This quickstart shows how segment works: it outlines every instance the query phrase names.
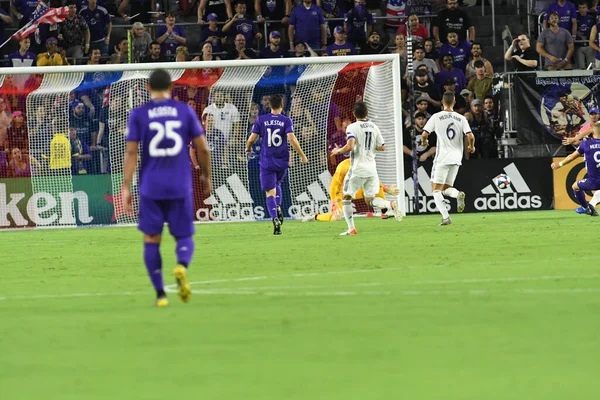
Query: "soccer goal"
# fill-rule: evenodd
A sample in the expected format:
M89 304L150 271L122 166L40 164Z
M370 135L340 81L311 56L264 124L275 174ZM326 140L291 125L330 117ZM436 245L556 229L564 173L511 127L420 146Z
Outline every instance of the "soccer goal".
M194 202L197 221L250 221L268 218L264 196L259 183L259 159L260 143L255 144L251 155L244 155L244 146L256 117L268 111L268 95L279 94L284 96L284 111L294 122L296 135L310 162L303 165L292 150L288 175L282 187L284 216L297 219L314 212L325 213L330 210L329 189L333 174L344 157L329 154L334 147L345 145L345 127L354 121L352 112L355 101L365 101L369 109L369 116L381 129L388 150L377 155L377 166L380 179L384 185L397 185L403 197L404 192L399 59L394 55L338 57L296 57L287 59L50 67L13 68L0 71L0 227L103 225L136 223L136 211L130 215L123 212L120 199L127 119L130 111L150 99L145 86L150 72L158 67L168 69L174 81L173 97L194 107L205 128L212 153L213 191L209 194L199 183L199 172L193 151L190 152L190 172L195 178ZM358 214L377 212L358 199L355 204ZM399 201L404 212L406 201ZM134 207L137 211L137 200L134 195Z

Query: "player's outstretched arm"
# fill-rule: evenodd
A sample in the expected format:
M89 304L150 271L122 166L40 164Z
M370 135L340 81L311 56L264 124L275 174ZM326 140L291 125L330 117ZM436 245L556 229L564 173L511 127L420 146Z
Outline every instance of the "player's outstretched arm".
M468 132L466 136L467 136L468 143L467 145L467 149L469 153L474 153L475 151L475 138L472 132Z
M300 157L302 163L306 163L309 161L308 160L299 143L293 132L289 132L287 135L288 139L289 142Z
M344 146L340 148L336 146L332 151L332 155L342 154L346 154L353 150L355 146L356 142L355 138L349 138Z
M554 170L558 169L567 164L568 164L574 160L581 155L578 150L576 150L560 162L553 162L550 167Z
M376 150L379 151L385 151L386 147L385 148L385 144L380 145L376 146Z
M257 140L259 136L257 133L252 132L247 141L245 152L247 154L251 154L252 152L252 147Z
M428 131L424 130L421 134L421 142L422 146L427 147L428 145L428 137L430 134Z
M211 159L210 155L209 146L205 135L201 135L194 138L193 142L196 149L197 158L199 162L201 168L202 174L201 178L205 187L207 192L212 192L211 181Z
M127 141L124 163L124 176L121 189L123 210L127 213L132 212L131 193L131 189L130 189L133 176L137 163L139 142L135 141Z
M571 138L567 138L562 141L563 146L564 145L571 145L571 144L575 145L580 143L583 139L584 138L593 132L592 128L590 126L590 128L580 131L575 137Z

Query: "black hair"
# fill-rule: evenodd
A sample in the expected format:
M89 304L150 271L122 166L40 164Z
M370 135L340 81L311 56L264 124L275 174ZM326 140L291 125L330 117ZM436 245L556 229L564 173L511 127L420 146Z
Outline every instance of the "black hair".
M271 109L281 109L283 104L283 100L281 96L279 95L271 95L269 98L269 104Z
M171 86L172 82L170 74L166 70L162 69L157 69L152 72L149 78L148 85L149 83L150 90L157 91L164 91L168 90Z
M447 106L452 106L455 100L455 93L452 91L446 91L443 95L442 103Z
M363 102L356 102L353 109L355 117L358 118L366 118L368 114L368 110L366 104Z

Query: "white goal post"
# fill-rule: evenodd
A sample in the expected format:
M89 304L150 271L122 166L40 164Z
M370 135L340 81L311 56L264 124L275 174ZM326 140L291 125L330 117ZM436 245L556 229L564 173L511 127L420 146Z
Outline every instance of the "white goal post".
M313 212L325 213L329 211L329 186L336 167L344 158L330 155L332 147L345 143L345 127L353 121L352 108L355 101L363 100L369 108L369 116L381 129L388 150L377 155L378 174L383 185L396 185L400 190L402 213L406 211L404 169L402 145L402 119L399 56L381 55L336 57L298 57L273 59L194 62L11 68L0 70L0 228L124 224L136 222L138 214L127 215L121 211L120 199L127 118L131 109L150 99L145 85L152 70L163 67L171 74L175 87L173 96L195 108L205 127L212 153L213 193L205 193L195 177L194 204L198 221L259 220L268 217L258 179L259 142L249 157L244 157L243 148L255 117L268 111L267 96L278 93L284 96L284 111L294 122L295 132L309 159L309 164L301 165L295 156L290 157L290 167L283 191L284 216L296 219ZM359 200L355 202L358 214L376 211ZM191 151L190 174L199 174ZM133 201L137 210L137 195Z

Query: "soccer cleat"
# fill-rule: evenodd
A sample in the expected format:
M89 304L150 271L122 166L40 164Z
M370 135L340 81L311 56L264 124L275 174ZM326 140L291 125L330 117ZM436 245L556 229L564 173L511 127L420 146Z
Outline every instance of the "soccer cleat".
M272 221L273 222L274 230L273 234L276 235L282 235L281 228L281 223L279 219L280 218L275 217Z
M190 285L187 276L187 269L182 265L177 265L174 270L174 273L178 287L178 294L181 300L185 303L189 302L192 293Z
M381 215L381 219L386 220L384 219L389 219L390 217L391 216L387 215L388 214L382 211Z
M277 208L277 218L279 219L280 223L280 225L282 225L284 221L283 215L282 213L281 206L278 205Z
M353 235L357 235L357 231L354 227L353 229L349 230L346 231L341 233L340 236Z
M157 298L156 303L156 307L161 307L159 308L167 307L168 305L168 298L165 296Z
M452 223L452 222L449 216L448 218L445 218L441 220L443 221L439 224L440 226L451 225Z
M575 209L575 212L579 214L587 214L587 209L586 209L582 207L579 207Z
M399 207L398 201L395 200L391 202L391 205L394 213L394 217L398 222L402 221L403 217L402 212Z
M302 218L302 222L311 222L316 221L316 216L317 218L318 213L312 213L314 214L307 215Z
M592 204L588 204L589 215L593 217L598 217L599 215L597 211L593 205Z
M464 192L460 191L457 198L457 209L458 213L462 213L464 211L465 207L465 198L466 196Z

